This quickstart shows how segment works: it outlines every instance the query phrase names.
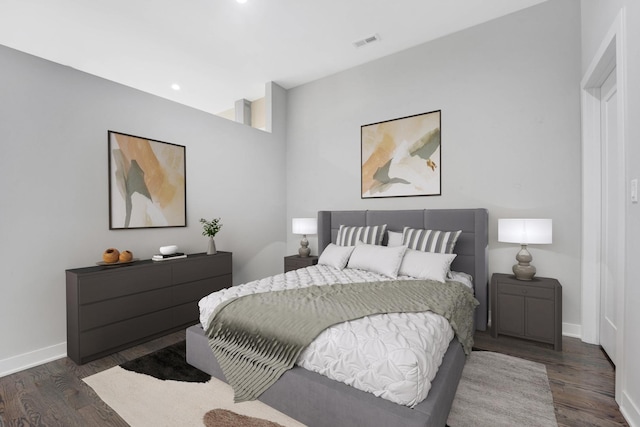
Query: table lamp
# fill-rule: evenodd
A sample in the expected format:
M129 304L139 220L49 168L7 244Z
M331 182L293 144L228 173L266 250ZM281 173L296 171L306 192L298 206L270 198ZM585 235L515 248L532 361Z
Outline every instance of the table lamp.
M309 243L306 236L318 233L317 232L317 218L292 218L292 230L293 234L299 234L303 235L301 242L301 246L298 250L300 257L308 257L310 254L310 250L308 247Z
M532 256L527 249L528 244L552 244L552 219L499 219L498 226L498 242L517 243L521 244L521 249L516 256L518 263L513 266L513 272L516 278L520 280L532 280L536 272L536 268L530 264L532 260Z

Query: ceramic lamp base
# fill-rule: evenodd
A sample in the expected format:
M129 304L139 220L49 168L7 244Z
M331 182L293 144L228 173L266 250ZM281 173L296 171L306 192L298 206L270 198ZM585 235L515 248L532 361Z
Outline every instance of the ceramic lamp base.
M516 279L521 280L528 281L532 280L536 273L536 268L529 263L532 261L532 257L527 249L527 245L521 245L521 249L516 256L518 263L514 265L512 269Z
M306 237L306 235L303 235L301 242L300 241L301 246L298 251L301 258L302 257L309 257L310 253L310 249L308 247L309 243Z

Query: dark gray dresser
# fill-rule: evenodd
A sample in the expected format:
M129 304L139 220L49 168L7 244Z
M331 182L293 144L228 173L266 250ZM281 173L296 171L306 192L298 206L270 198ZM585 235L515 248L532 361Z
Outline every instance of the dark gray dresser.
M562 287L556 279L540 277L535 277L530 281L517 280L513 275L495 273L492 277L491 284L491 306L492 334L494 338L501 334L552 344L555 350L562 351Z
M232 286L232 253L219 251L216 255L192 254L186 258L156 262L149 260L139 261L128 265L104 267L98 266L66 270L67 334L67 354L74 362L81 364L197 323L199 318L198 300L209 293Z

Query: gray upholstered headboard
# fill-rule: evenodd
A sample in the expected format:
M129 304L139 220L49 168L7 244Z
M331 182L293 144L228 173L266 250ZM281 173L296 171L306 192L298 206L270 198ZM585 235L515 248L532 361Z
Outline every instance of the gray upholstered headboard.
M318 211L318 253L321 253L328 244L336 241L338 230L341 224L353 226L378 225L387 224L387 230L401 232L405 226L416 228L431 229L450 231L463 230L454 249L457 256L452 265L452 270L464 272L473 275L476 299L480 302L476 312L476 328L485 331L487 326L488 306L488 211L484 209L429 209L425 210L371 210L349 211ZM386 244L386 235L382 244Z

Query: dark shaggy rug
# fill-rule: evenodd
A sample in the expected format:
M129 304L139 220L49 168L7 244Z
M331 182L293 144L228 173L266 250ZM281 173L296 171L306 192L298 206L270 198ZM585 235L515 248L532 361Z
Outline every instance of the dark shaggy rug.
M210 380L211 376L186 363L186 342L182 341L147 355L138 358L120 365L123 369L151 376L161 380L169 380L204 383Z

